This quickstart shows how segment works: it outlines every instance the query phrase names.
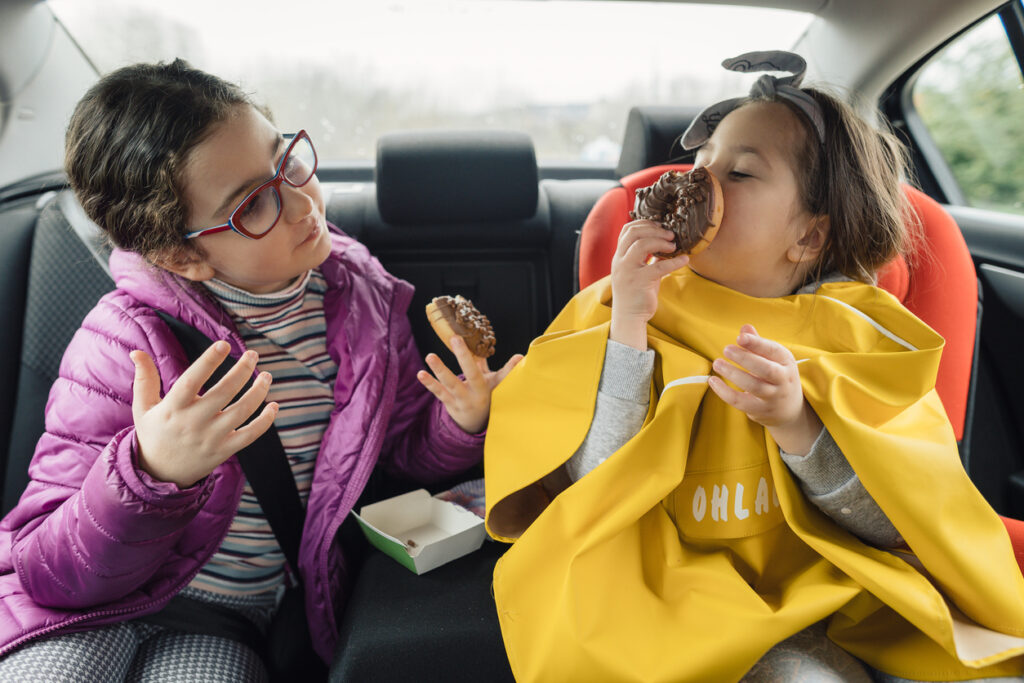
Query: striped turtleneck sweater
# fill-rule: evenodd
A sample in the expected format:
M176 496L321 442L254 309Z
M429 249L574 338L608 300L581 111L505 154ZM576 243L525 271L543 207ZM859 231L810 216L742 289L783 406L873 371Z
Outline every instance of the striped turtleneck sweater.
M266 402L276 401L281 407L274 423L291 467L303 505L308 500L316 457L334 404L333 389L338 367L328 354L325 341L326 325L323 303L326 283L320 272L314 269L282 291L266 294L253 294L215 279L205 283L209 291L232 317L247 348L259 354L257 369L270 373L273 379ZM283 583L285 572L285 557L251 488L246 482L235 518L221 546L190 584L193 588L230 596L254 596L275 593Z

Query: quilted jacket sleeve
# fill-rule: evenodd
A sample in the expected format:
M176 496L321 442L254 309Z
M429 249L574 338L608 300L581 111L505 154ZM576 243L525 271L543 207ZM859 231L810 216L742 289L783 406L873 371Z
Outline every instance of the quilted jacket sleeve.
M80 608L106 603L140 587L159 568L186 525L196 515L210 491L208 479L184 491L173 484L155 481L136 467L136 444L131 408L133 365L128 355L132 349L142 349L152 356L166 385L185 368L179 350L152 344L156 317L151 312L125 309L115 294L104 298L83 322L64 355L57 380L52 387L46 410L46 431L39 441L29 469L30 482L18 505L3 522L12 539L12 562L25 591L40 605L61 608Z
M382 460L391 472L423 482L435 481L462 471L479 462L483 453L484 433L472 435L466 433L451 419L442 403L426 390L416 378L417 371L424 368L406 316L402 316L396 325L395 336L399 360L398 381L395 403L382 450Z

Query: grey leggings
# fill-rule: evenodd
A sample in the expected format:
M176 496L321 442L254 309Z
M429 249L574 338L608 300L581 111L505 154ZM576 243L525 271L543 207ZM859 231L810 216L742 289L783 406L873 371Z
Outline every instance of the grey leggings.
M0 683L24 683L30 681L46 681L50 683L176 683L184 681L199 683L268 682L269 676L259 655L246 645L232 639L202 634L183 633L140 620L134 620L106 626L83 632L61 633L29 642L0 659ZM228 606L241 612L265 632L269 624L276 602L273 597L254 599L233 599L187 588L181 592L193 598Z
M783 681L790 683L923 683L889 675L871 668L845 651L828 639L824 622L819 622L779 643L766 653L744 677L740 683L774 683ZM1007 683L1024 681L1022 677L1001 677L995 678L976 679L971 683Z
M63 634L31 642L0 660L0 683L24 683L28 681L46 681L54 683L105 683L119 681L144 683L199 682L219 683L240 682L267 682L269 678L261 659L253 650L239 642L215 636L183 633L139 621L129 621L88 631Z

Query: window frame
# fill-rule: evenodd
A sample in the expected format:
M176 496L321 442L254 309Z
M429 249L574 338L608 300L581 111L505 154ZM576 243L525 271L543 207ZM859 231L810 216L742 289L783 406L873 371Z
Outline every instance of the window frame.
M938 45L914 64L886 89L879 103L880 109L889 121L902 141L907 145L916 182L925 193L942 203L973 208L964 193L926 125L913 105L913 91L919 76L932 59L950 45L982 23L997 15L1000 19L1024 80L1024 0L1011 0L992 12L982 16Z

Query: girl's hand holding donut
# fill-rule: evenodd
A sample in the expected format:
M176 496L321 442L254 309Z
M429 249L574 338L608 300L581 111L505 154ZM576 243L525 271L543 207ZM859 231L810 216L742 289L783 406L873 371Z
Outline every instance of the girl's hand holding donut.
M417 373L417 379L436 397L442 402L451 417L462 430L470 434L480 433L486 426L489 415L491 392L523 357L520 353L513 355L500 370L491 371L486 359L473 355L464 340L456 334L449 340L449 344L459 363L464 379L460 378L450 371L436 354L431 353L426 356L426 362L434 375L422 370Z
M611 264L611 282L613 295L610 339L643 350L647 349L646 324L654 315L657 309L659 287L662 278L687 264L690 256L683 254L672 258L649 261L652 254L671 252L676 249L673 233L651 220L635 220L623 226Z
M232 403L251 376L257 361L257 353L248 350L218 382L200 397L199 391L230 352L228 342L218 341L211 345L181 376L161 400L161 380L153 359L143 351L132 351L130 357L135 366L132 409L139 451L139 467L158 480L175 483L180 488L190 487L209 474L232 455L252 443L270 427L278 413L278 404L270 403L248 424L243 424L259 407L267 395L271 381L270 373L262 372L248 390Z
M710 388L726 403L744 412L752 420L766 427L780 448L788 453L803 455L808 452L822 429L822 423L811 407L804 399L797 363L791 352L781 344L759 336L752 325L743 325L736 344L725 347L722 358L716 359L712 367L720 376L711 376L708 381ZM728 385L724 380L731 382L738 390Z

